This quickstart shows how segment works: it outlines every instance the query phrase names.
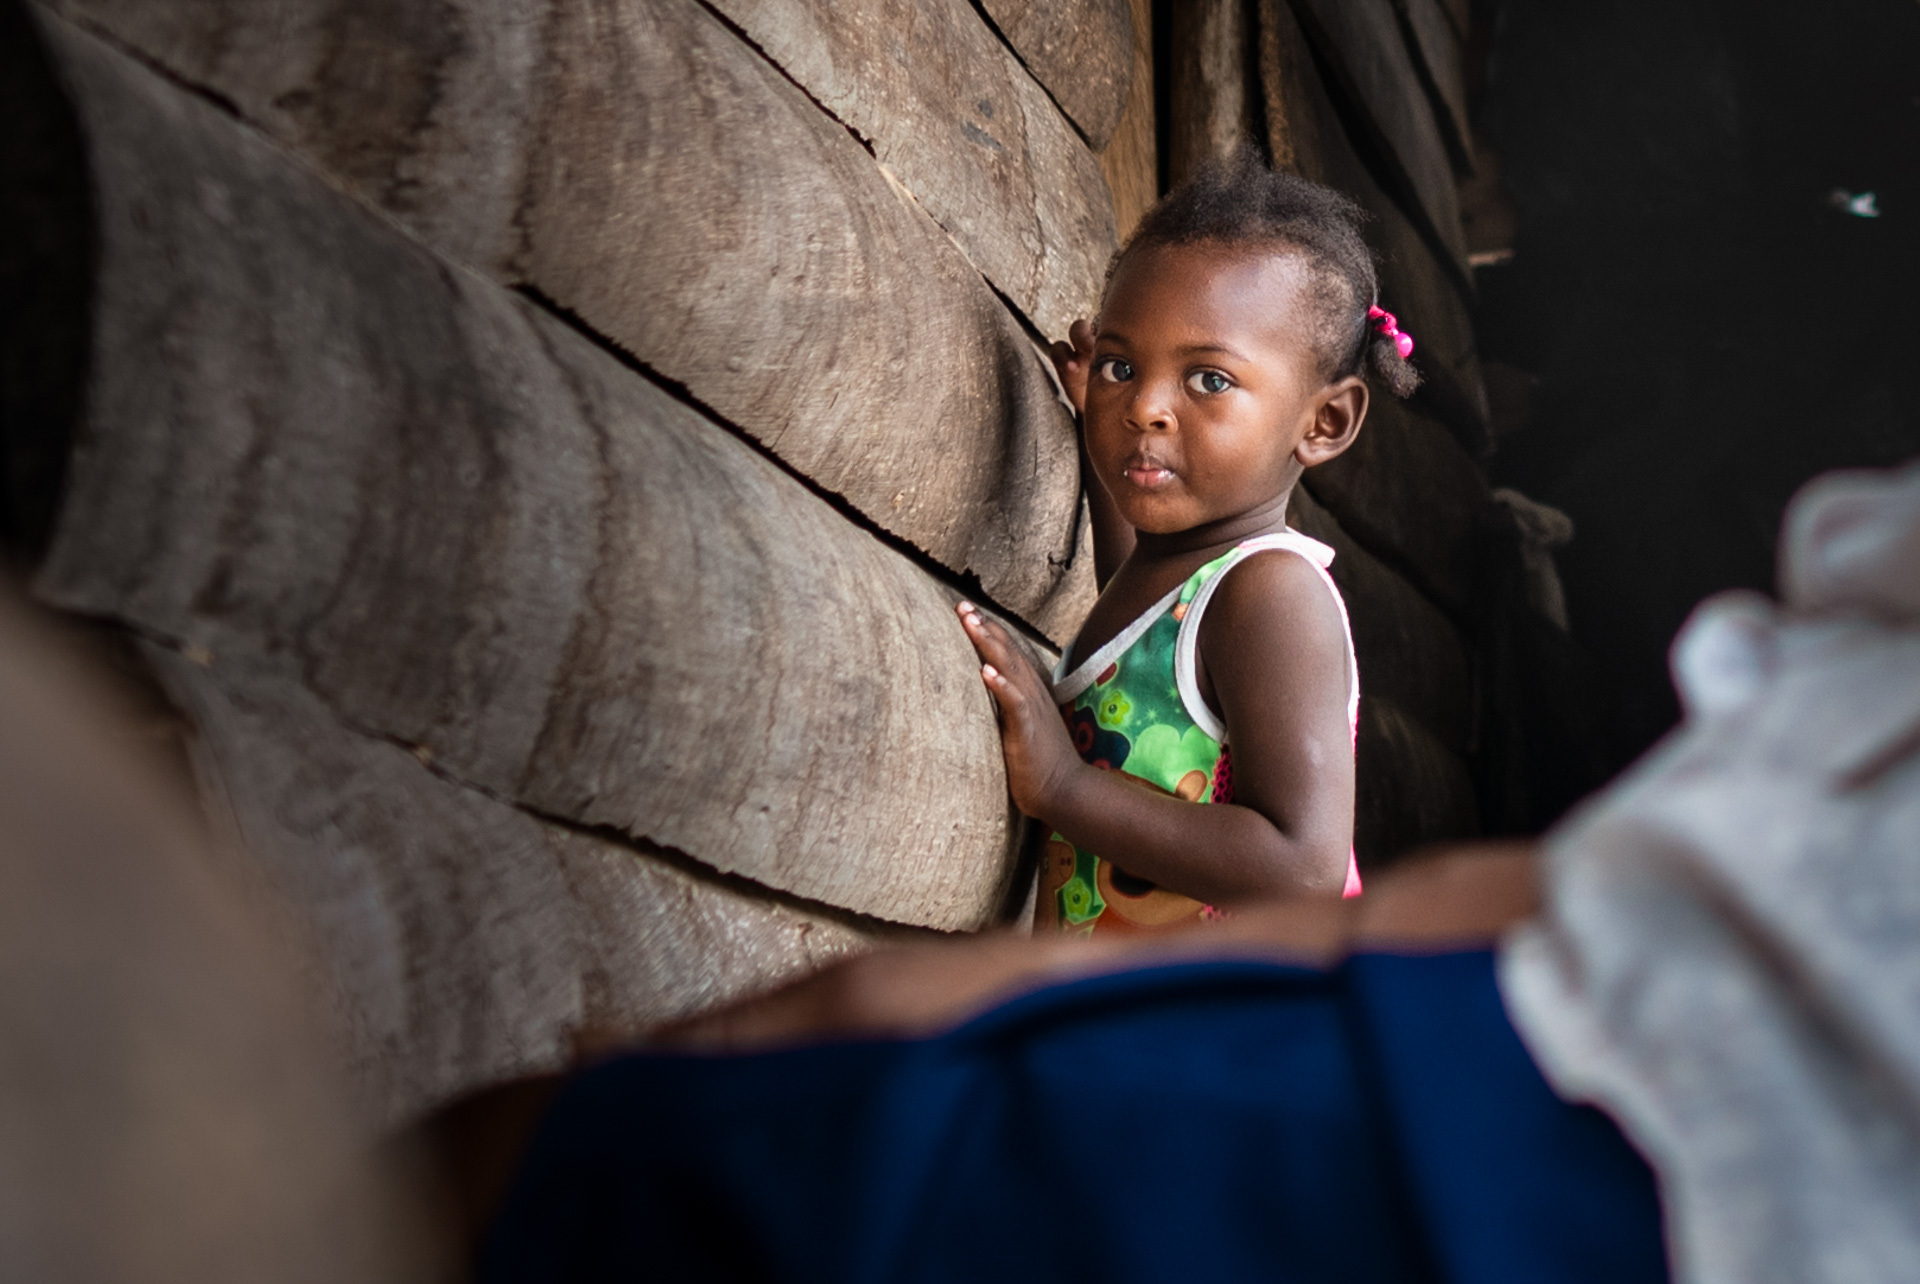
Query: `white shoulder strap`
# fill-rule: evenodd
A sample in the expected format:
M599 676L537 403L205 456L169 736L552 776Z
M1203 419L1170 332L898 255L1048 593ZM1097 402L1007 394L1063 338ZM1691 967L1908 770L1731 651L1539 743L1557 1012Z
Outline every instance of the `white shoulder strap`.
M1222 745L1228 741L1226 728L1207 706L1199 690L1197 678L1197 652L1200 623L1206 604L1225 577L1250 554L1271 550L1293 552L1311 562L1334 599L1341 619L1346 648L1349 683L1348 713L1350 728L1358 727L1359 682L1350 624L1344 600L1327 569L1334 557L1334 549L1292 529L1244 541L1231 552L1230 560L1200 587L1182 619L1175 647L1174 666L1177 686L1187 712L1197 726Z

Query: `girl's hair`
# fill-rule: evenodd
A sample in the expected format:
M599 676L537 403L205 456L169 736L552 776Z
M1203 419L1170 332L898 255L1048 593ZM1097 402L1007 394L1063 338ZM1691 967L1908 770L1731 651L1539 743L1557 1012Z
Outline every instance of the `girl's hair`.
M1401 398L1411 395L1421 380L1411 361L1401 357L1392 339L1376 330L1367 313L1378 297L1374 256L1360 233L1367 216L1359 206L1336 191L1291 174L1271 170L1252 149L1243 148L1227 158L1208 160L1147 213L1114 263L1148 247L1213 243L1228 247L1271 248L1299 255L1309 272L1305 298L1313 314L1313 345L1330 379L1359 374Z

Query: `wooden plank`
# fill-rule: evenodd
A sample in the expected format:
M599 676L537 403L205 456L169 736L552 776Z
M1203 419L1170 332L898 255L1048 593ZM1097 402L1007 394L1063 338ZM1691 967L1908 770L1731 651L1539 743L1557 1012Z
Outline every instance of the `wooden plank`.
M1296 487L1289 508L1289 524L1336 550L1331 572L1348 608L1363 692L1388 700L1434 734L1448 748L1463 755L1469 748L1473 729L1472 680L1465 639L1447 617L1412 585L1355 542L1332 516L1302 488Z
M1363 694L1357 743L1355 847L1363 871L1375 872L1423 845L1472 837L1479 832L1478 809L1472 780L1464 761L1390 701Z
M1416 337L1422 348L1414 358L1424 381L1414 401L1446 425L1463 448L1476 458L1484 455L1490 444L1490 409L1471 315L1411 227L1388 205L1381 207L1389 212L1376 216L1371 237L1379 246L1381 303L1399 316L1402 328Z
M1133 75L1124 113L1107 147L1099 155L1099 162L1113 196L1117 234L1122 243L1131 236L1141 218L1158 198L1158 131L1153 54L1151 0L1130 0L1133 28Z
M1116 247L1113 203L1097 161L1052 101L965 0L706 0L825 108L869 142L877 159L891 171L993 284L1049 336L1063 337L1072 321L1095 310L1107 262ZM1037 12L1028 26L1044 26Z
M1411 579L1426 595L1459 617L1469 616L1475 601L1479 527L1491 501L1483 474L1443 427L1387 395L1378 395L1356 442L1343 456L1306 472L1302 484L1351 536Z
M1320 138L1323 127L1317 116L1324 98L1305 35L1300 28L1290 0L1258 0L1255 7L1257 67L1269 155L1274 166L1324 183L1326 167L1320 152Z
M1381 304L1398 316L1402 328L1415 337L1418 347L1413 358L1425 381L1415 398L1446 424L1464 448L1477 457L1487 449L1490 413L1471 312L1424 241L1360 168L1343 169L1336 154L1332 168L1343 175L1345 189L1374 214L1367 234L1379 257Z
M423 8L396 0L317 0L307 5L205 5L192 0L60 0L191 83L206 87L446 253L506 282L528 284L760 441L799 471L953 570L975 574L993 599L1063 639L1078 625L1050 603L1057 591L1081 601L1088 569L1073 560L1079 470L1071 423L1024 331L932 218L893 188L862 146L779 72L693 0L587 0L534 22L516 5L470 0Z
M915 931L823 913L809 906L771 900L617 845L575 835L558 844L559 866L581 924L582 1015L571 1035L575 1055L630 1047L638 1034L771 989L853 954L922 935Z
M1412 53L1436 121L1457 171L1471 174L1474 164L1463 38L1437 0L1394 0L1401 15Z
M1391 187L1403 187L1413 214L1443 252L1461 282L1470 287L1471 278L1460 221L1458 197L1445 145L1419 79L1390 0L1296 0L1296 14L1338 82L1335 87L1367 134L1366 145L1393 168Z
M1122 119L1131 93L1139 37L1129 0L982 0L982 7L1015 52L1097 151L1108 146Z
M52 600L215 655L285 653L339 718L425 752L446 773L553 816L614 829L799 896L903 922L962 929L991 921L1005 896L1018 840L1004 788L997 725L948 589L859 529L762 456L511 291L451 266L220 111L58 22L50 28L89 139L101 245L87 425L40 590Z
M340 1070L322 1012L282 931L247 887L225 877L183 801L160 789L152 770L120 742L100 674L76 672L71 651L29 629L10 600L0 603L0 1020L6 1047L0 1066L0 1185L6 1190L4 1263L10 1280L247 1280L382 1284L434 1273L414 1236L429 1234L427 1213L380 1163L374 1130Z
M1287 129L1299 172L1350 195L1373 216L1366 234L1380 261L1381 302L1416 340L1415 362L1427 381L1419 397L1442 418L1471 452L1478 454L1488 441L1488 410L1470 313L1452 272L1434 257L1429 245L1360 159L1308 51L1296 44L1305 39L1287 7L1268 1L1262 35L1262 73L1268 77L1266 101L1281 104L1282 120L1274 121L1271 107L1268 122Z
M1169 118L1166 124L1169 182L1176 185L1208 158L1223 157L1255 141L1253 78L1254 37L1245 5L1238 0L1189 0L1171 7L1169 49Z
M225 823L255 866L255 875L291 911L334 1006L348 1065L360 1090L389 1127L404 1125L466 1091L572 1065L580 1048L633 1040L654 1026L775 985L870 944L871 933L689 874L623 845L560 827L431 770L402 747L349 729L285 664L268 657L231 656L204 669L166 648L147 646L155 671L198 729L197 765Z

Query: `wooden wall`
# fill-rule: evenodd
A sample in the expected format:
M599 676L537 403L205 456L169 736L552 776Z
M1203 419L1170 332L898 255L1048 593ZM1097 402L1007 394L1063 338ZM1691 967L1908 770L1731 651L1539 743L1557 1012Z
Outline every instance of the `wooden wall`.
M1487 492L1477 455L1487 430L1456 184L1471 162L1456 17L1432 0L1208 0L1187 7L1122 0L589 0L563 5L343 0L217 6L191 0L25 0L60 91L34 105L84 178L85 390L61 507L34 580L41 599L125 634L193 728L193 766L211 809L302 923L363 1083L398 1121L478 1085L541 1069L902 933L977 930L1019 910L1030 837L1007 803L992 712L950 605L966 594L1018 625L1039 655L1072 636L1094 595L1072 425L1037 344L1093 310L1110 255L1161 188L1208 152L1249 140L1366 204L1383 262L1383 300L1417 337L1428 385L1409 406L1379 402L1355 452L1309 477L1293 520L1336 547L1363 670L1359 850L1373 868L1421 841L1473 832L1486 812Z
M305 924L363 1081L399 1120L475 1086L543 1068L902 932L975 930L1019 909L1024 829L1006 800L993 713L950 605L970 595L1023 627L1039 655L1075 631L1093 593L1072 425L1035 341L1091 310L1123 216L1151 200L1154 95L1127 4L603 0L567 5L357 3L212 6L181 0L49 0L27 6L77 123L96 241L86 393L65 500L34 584L42 600L129 632L194 728L195 767L214 810Z

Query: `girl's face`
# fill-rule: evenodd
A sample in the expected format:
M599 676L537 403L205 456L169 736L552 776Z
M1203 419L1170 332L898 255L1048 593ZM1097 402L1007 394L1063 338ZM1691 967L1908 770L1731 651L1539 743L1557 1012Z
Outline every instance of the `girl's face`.
M1356 377L1327 384L1312 348L1301 309L1307 276L1297 255L1204 244L1150 248L1124 259L1111 283L1096 329L1085 403L1085 436L1091 465L1129 523L1142 533L1170 534L1241 516L1271 505L1289 490L1303 468L1340 453L1351 440L1367 407L1365 385Z

